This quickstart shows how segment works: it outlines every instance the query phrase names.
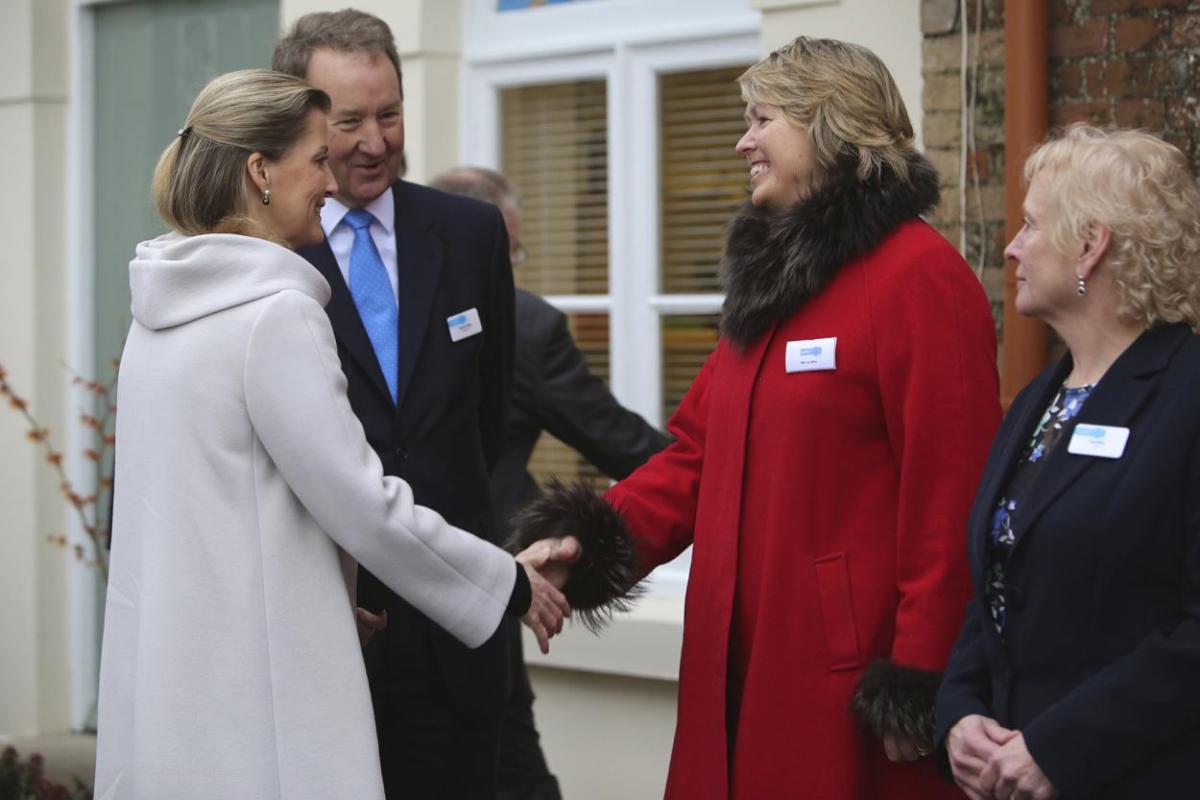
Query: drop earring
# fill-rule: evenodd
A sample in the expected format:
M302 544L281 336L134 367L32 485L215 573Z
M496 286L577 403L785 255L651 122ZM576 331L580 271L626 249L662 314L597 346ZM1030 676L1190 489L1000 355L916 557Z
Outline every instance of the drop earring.
M1077 292L1080 297L1083 297L1086 293L1087 289L1085 279L1081 276L1077 276L1078 280Z
M265 189L262 194L262 204L265 206L270 204L271 194L269 189ZM1082 284L1082 278L1081 281Z

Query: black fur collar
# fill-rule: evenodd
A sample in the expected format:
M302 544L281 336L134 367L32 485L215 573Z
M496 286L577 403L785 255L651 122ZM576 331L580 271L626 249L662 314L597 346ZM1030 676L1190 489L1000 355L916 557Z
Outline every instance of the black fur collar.
M769 212L746 204L728 227L722 266L726 292L720 331L739 349L744 349L775 323L790 316L826 286L844 264L875 248L898 225L927 213L937 204L939 193L937 172L922 155L914 153L909 162L911 183L903 183L889 167L865 183L855 176L853 169L843 169L807 200L784 212Z

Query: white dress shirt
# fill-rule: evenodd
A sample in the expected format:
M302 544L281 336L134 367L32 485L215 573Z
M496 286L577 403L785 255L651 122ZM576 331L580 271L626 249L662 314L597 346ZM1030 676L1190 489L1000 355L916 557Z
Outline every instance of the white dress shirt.
M395 230L395 213L393 193L390 188L364 208L375 218L368 229L386 269L393 292L398 304L398 263ZM354 232L350 225L342 222L349 209L335 198L329 197L320 211L323 228L344 280L349 288L350 257L354 239Z

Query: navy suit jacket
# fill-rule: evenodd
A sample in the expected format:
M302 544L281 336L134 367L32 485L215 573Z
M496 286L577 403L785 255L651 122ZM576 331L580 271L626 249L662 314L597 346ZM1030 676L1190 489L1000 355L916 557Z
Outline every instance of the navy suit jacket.
M394 404L372 347L328 242L298 250L328 279L333 295L326 309L336 337L351 404L387 474L399 476L409 483L419 504L433 508L453 524L492 541L496 536L488 477L501 452L510 401L513 357L513 288L507 235L500 213L494 206L398 180L394 185L399 294L398 402ZM388 696L387 687L414 656L413 648L429 647L456 702L468 713L496 713L505 700L507 667L502 636L495 637L477 651L470 651L398 598L366 570L359 569L359 604L371 610L388 609L389 627L370 642L366 654L368 672L376 698ZM452 341L446 319L473 308L478 311L483 333Z
M1038 377L1017 397L996 438L969 521L968 553L976 592L948 666L937 700L937 734L944 766L944 739L952 725L968 714L979 713L1023 732L1030 753L1064 798L1200 798L1200 524L1200 340L1185 325L1165 325L1146 331L1117 359L1086 400L1018 508L1015 544L1006 567L1007 616L1004 641L992 629L981 584L992 513L1036 424L1072 366L1070 356ZM1076 423L1126 427L1131 431L1122 456L1114 459L1070 454L1067 446Z

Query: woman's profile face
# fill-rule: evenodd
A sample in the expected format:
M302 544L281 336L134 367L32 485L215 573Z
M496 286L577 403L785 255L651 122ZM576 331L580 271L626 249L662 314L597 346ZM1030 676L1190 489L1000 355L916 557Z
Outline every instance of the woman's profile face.
M1005 256L1016 261L1017 294L1014 303L1016 310L1023 315L1036 317L1050 321L1060 317L1063 312L1078 304L1077 283L1074 260L1058 251L1051 242L1050 235L1059 218L1052 202L1051 188L1054 175L1048 171L1040 171L1031 180L1023 205L1023 225L1004 251Z
M325 198L333 194L337 187L328 165L327 128L324 112L314 109L309 113L304 132L282 159L269 163L268 172L270 179L270 203L263 208L266 219L276 235L292 249L305 245L319 243L324 237L320 214Z
M750 171L751 202L756 206L779 210L793 206L810 194L817 169L806 127L794 122L777 106L751 103L747 106L745 117L747 131L736 144L736 151L746 157Z

